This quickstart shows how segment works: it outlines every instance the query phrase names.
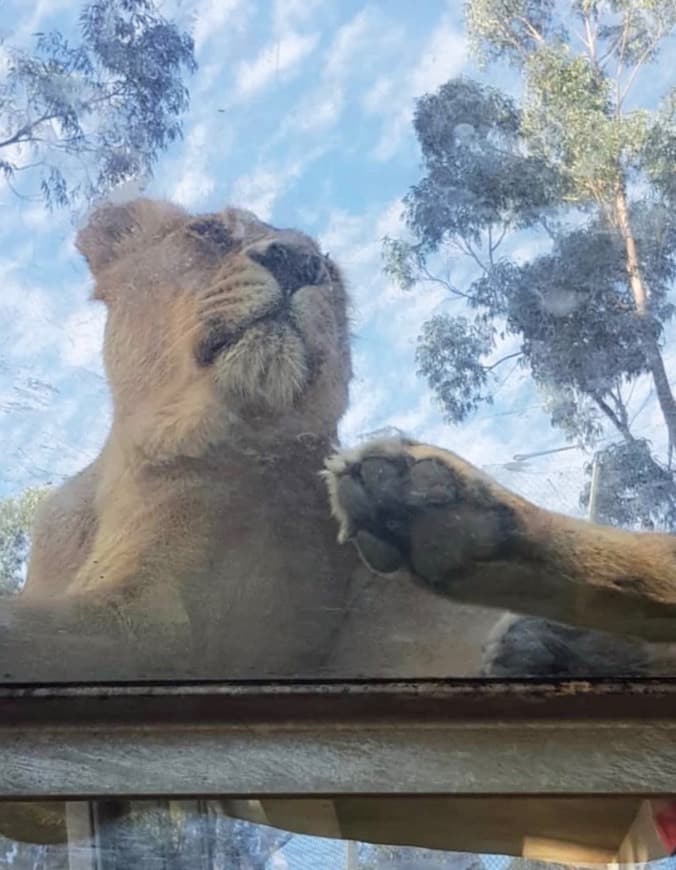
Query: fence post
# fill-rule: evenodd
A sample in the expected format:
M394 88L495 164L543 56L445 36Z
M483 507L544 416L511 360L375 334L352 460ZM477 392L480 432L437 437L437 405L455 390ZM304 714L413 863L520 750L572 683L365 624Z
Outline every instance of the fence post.
M600 456L599 452L595 452L592 461L592 473L590 487L590 492L588 514L588 520L591 522L597 522L598 510L598 499L600 479L601 467Z

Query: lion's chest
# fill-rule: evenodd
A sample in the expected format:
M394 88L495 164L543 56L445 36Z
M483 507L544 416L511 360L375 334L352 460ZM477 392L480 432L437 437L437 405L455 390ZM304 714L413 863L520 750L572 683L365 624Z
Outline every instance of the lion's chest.
M252 474L226 475L213 472L185 477L179 484L152 493L152 529L145 544L147 561L159 586L170 583L179 590L193 625L201 626L196 641L202 649L204 662L217 661L218 677L278 676L316 673L330 656L332 646L346 616L357 558L353 548L338 545L323 484L315 472L294 476L255 469Z

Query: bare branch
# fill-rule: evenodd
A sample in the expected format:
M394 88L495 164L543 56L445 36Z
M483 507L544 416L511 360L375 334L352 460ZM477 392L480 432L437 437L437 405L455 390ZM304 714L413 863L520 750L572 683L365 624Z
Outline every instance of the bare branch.
M502 229L497 239L494 244L493 249L494 253L496 251L504 239L508 229L508 227L506 223L502 225Z
M462 251L467 255L471 257L483 272L488 273L489 269L484 262L483 263L469 241L470 240L464 239L460 245Z
M631 16L631 10L629 9L626 14L622 30L617 68L615 76L616 80L616 117L619 118L621 110L621 82L624 69L624 64L629 27Z
M421 265L419 268L421 276L427 281L441 285L453 295L466 299L470 299L471 296L461 291L450 283L451 282L429 272L426 266Z
M615 412L599 394L592 394L592 398L600 409L622 435L627 442L632 442L635 440L627 424Z
M630 91L639 72L665 34L660 26L655 38L637 60L630 74L626 84L619 94L617 110L619 112L623 103ZM619 90L620 86L620 79L618 75L617 85Z
M536 42L540 44L544 44L545 40L543 35L533 25L526 17L522 16L516 16L516 20L521 21L525 26L528 32Z
M524 356L522 351L518 351L507 355L501 358L494 363L488 366L483 367L486 372L491 371L502 363L511 359L513 359Z
M629 425L627 409L621 393L621 387L618 383L615 388L615 391L610 390L608 394L609 398L612 400L615 407L615 411L623 426L628 429Z
M6 139L0 142L0 148L4 148L11 145L32 140L31 132L44 122L58 118L61 114L57 113L49 113L44 115L35 121L26 124Z
M588 12L584 11L583 18L586 38L585 43L587 46L590 58L597 66L598 64L596 55L597 49L597 44L596 40L597 34L597 29L593 26Z

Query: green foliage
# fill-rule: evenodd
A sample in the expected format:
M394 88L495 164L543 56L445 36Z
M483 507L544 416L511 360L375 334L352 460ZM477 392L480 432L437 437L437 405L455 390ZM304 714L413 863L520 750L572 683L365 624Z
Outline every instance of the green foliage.
M673 308L666 298L666 288L655 280L651 302L655 317L637 319L631 293L626 281L626 268L619 238L592 222L578 230L573 230L557 239L551 252L521 266L514 266L511 282L505 290L508 330L522 337L522 349L536 379L545 384L573 388L588 396L606 395L624 378L632 379L650 370L644 347L659 336L662 324L672 316Z
M436 94L424 96L418 101L413 123L422 149L426 175L405 197L408 222L425 250L436 249L442 241L455 237L475 241L492 225L530 226L542 211L557 201L561 194L562 180L556 170L540 157L527 153L522 146L520 113L509 98L476 82L460 78L443 85Z
M383 241L383 250L384 272L395 280L402 289L409 290L414 286L416 269L421 267L420 257L411 245L402 240L385 237Z
M21 586L25 578L25 573L30 545L30 530L36 509L48 492L47 488L32 488L26 490L18 496L0 501L0 594L16 592Z
M543 396L543 407L549 415L553 426L561 430L568 441L589 449L596 444L603 432L600 415L598 409L588 397L571 387L554 388L550 385L540 385Z
M471 42L476 53L482 60L495 60L505 57L509 60L518 63L526 56L537 48L547 36L555 36L560 35L553 28L555 4L554 0L467 0L465 7L466 19Z
M522 73L523 98L520 104L501 92L465 78L454 79L418 100L413 122L423 158L423 177L403 198L410 241L388 240L385 247L386 269L408 289L431 280L444 284L464 308L461 315L436 316L424 326L418 343L417 366L436 395L448 420L458 424L493 396L495 357L505 339L521 366L528 368L554 423L571 439L592 447L608 422L621 440L612 468L619 482L612 487L619 506L609 519L647 526L657 518L672 523L671 475L633 435L625 392L639 377L652 376L671 445L676 445L676 418L671 391L663 371L660 344L674 309L669 297L676 273L676 221L673 210L676 182L676 90L666 95L659 111L629 105L631 90L645 65L655 60L676 19L675 0L570 0L566 3L525 0L467 0L466 19L473 46L484 61L506 61ZM436 262L465 256L474 274L459 288L433 274ZM536 254L516 259L505 252L525 229L537 243ZM648 481L641 490L662 501L648 514L635 494L638 484L629 470L632 461Z
M589 200L601 201L612 196L627 169L635 164L642 152L648 133L649 114L639 110L618 114L612 96L612 82L606 77L591 57L573 55L567 46L543 47L527 62L523 133L534 151L561 168L566 175L568 200L584 203Z
M521 0L471 0L466 5L468 28L477 52L492 60L504 58L523 70L525 91L523 132L534 152L559 166L569 183L568 193L580 201L612 194L624 171L642 156L649 132L649 114L640 110L626 111L625 102L637 71L657 58L661 43L676 23L676 4L671 0L617 0L607 3L584 0L559 4Z
M642 167L654 188L659 191L672 209L676 203L676 88L673 88L663 103L646 135L645 147L641 156L642 162Z
M479 322L471 323L466 318L438 315L425 324L418 345L416 358L419 373L424 376L442 403L447 420L458 423L482 403L491 401L490 392L486 389L489 369L480 362L490 351L494 344L492 330Z
M72 45L60 32L38 33L33 52L4 46L8 59L7 73L0 83L0 170L14 188L25 175L38 178L44 200L49 207L69 205L81 197L91 200L126 180L150 175L160 151L182 134L180 117L188 106L188 93L182 82L183 73L195 70L193 40L160 14L159 7L151 0L92 0L83 6L80 16L80 44Z

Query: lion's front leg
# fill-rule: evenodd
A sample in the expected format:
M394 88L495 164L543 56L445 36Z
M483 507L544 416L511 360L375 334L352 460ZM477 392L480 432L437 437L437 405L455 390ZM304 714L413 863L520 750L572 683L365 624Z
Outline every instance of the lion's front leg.
M17 595L0 600L0 674L2 679L17 682L46 681L156 679L176 677L177 670L190 675L195 672L191 627L186 618L178 621L174 616L174 608L167 606L165 589L150 596L123 588L43 600Z
M333 512L339 523L341 540L352 540L371 569L384 574L405 570L438 593L458 601L539 616L574 625L636 635L652 641L676 640L676 539L666 535L643 535L599 527L546 511L505 490L473 466L448 451L405 440L373 441L354 451L346 451L328 459L326 475Z

